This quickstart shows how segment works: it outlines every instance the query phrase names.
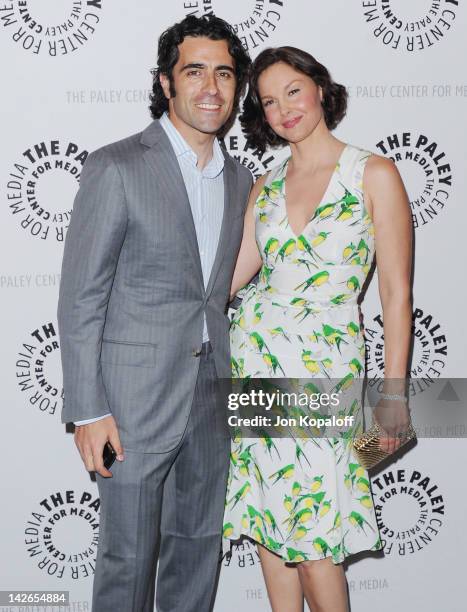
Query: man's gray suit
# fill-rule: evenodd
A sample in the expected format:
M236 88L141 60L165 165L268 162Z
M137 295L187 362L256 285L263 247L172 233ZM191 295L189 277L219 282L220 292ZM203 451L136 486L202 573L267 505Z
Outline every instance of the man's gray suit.
M224 166L224 212L217 253L206 290L204 286L194 223L180 168L167 136L157 120L141 133L92 152L84 166L65 245L58 310L65 395L62 423L83 420L111 412L116 421L126 460L114 463L112 479L97 476L101 502L100 537L93 596L94 612L145 612L153 609L153 573L157 546L161 546L157 592L159 612L208 610L216 572L230 444L225 436L211 434L223 410L216 400L215 377L230 377L229 324L226 312L232 274L241 241L244 211L251 185L251 174L226 154ZM203 312L206 316L212 354L202 354Z

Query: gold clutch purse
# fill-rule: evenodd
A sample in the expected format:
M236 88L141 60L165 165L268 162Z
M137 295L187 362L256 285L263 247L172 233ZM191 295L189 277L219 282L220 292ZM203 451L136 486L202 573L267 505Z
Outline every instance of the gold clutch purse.
M383 430L379 424L375 421L370 429L354 439L353 444L354 451L357 458L362 467L369 469L375 466L386 458L392 453L382 450L379 445L380 437L387 437L388 434ZM395 452L410 440L416 437L416 433L411 422L408 428L401 438L401 443Z

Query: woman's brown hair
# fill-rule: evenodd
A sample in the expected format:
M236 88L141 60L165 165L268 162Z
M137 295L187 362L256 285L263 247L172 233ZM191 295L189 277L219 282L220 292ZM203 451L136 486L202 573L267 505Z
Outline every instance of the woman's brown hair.
M248 92L243 105L243 111L239 119L249 145L262 152L269 146L276 147L287 144L287 141L276 134L267 123L258 90L258 81L261 73L269 67L279 62L283 62L312 79L316 85L322 87L323 97L322 104L326 125L331 130L335 128L345 115L347 107L347 92L345 87L333 81L326 67L320 63L310 54L300 49L288 46L273 48L267 48L260 53L252 64L249 77Z

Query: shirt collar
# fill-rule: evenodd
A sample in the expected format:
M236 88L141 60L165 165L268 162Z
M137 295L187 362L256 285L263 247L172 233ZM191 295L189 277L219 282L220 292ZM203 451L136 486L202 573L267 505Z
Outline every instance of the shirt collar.
M167 111L159 119L160 124L166 133L171 143L177 158L185 157L196 169L198 159L196 154L170 120ZM201 172L204 177L209 178L214 178L222 172L224 165L224 156L217 138L215 138L213 144L213 154L211 159Z

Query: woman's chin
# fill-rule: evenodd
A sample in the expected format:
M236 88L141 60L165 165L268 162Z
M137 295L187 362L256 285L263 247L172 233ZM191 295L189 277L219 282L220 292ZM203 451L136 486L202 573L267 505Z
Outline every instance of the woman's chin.
M281 136L290 144L297 144L307 139L310 134L309 133L303 134L304 133L300 134L292 134Z

